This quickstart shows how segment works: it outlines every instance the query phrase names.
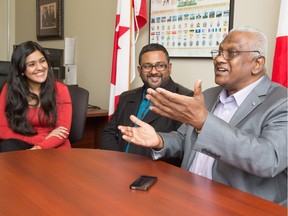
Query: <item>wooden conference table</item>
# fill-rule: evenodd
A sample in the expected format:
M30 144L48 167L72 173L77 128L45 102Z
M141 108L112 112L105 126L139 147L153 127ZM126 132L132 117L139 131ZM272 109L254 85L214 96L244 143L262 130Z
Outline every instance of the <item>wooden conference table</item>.
M121 215L153 215L162 216L171 215L175 216L196 215L227 215L231 216L238 215L262 215L286 215L287 209L278 205L204 178L160 161L155 162L147 158L131 154L93 149L49 149L51 150L20 151L16 152L0 153L0 215L11 216L33 215L42 216L46 215L61 216L69 216L112 215L116 216ZM141 174L158 176L158 180L148 192L130 190L129 185Z

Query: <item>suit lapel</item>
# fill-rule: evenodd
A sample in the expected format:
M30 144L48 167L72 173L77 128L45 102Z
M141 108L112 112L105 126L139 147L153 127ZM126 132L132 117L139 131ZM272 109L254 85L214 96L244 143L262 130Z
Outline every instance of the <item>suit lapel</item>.
M267 93L271 83L270 79L265 75L260 83L253 89L240 106L235 113L231 119L229 123L234 126L236 125L249 115L257 106L263 102L264 98L264 97ZM221 92L223 88L221 87L217 87L205 97L205 101L207 110L213 113L214 110L216 105L217 105L218 97Z
M264 96L266 95L271 84L271 82L268 78L267 76L264 76L263 80L255 87L245 99L238 109L237 110L231 119L229 123L234 126L238 124L252 112L258 105L262 103L265 98Z
M124 119L124 124L127 125L133 126L133 124L130 119L129 116L132 114L136 116L137 116L137 112L142 99L142 95L144 87L143 85L143 87L138 89L127 101L124 108L124 112L123 116L125 116L129 117Z
M149 110L147 114L143 119L143 121L147 122L145 123L150 123L155 120L159 118L160 116L161 118L161 116Z
M147 122L145 123L150 123L161 117L161 116L149 110L149 111L145 117L144 116L143 121ZM165 89L172 92L176 92L177 94L176 89L177 87L175 83L172 81L171 76L165 88Z
M206 109L211 112L213 112L216 106L218 101L219 95L221 92L223 88L221 87L216 87L211 90L213 91L210 91L206 96L206 92L204 92L205 101Z
M236 125L254 110L258 105L262 103L262 99L261 101L256 93L255 95L255 92L251 92L249 95L243 102L237 110L231 119L229 123L234 126Z

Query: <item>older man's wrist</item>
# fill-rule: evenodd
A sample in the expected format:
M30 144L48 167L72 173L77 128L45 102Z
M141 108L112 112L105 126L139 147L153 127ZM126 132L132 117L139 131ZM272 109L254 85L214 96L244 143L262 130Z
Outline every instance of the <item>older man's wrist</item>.
M163 149L164 144L164 140L163 140L162 136L161 136L157 133L158 138L159 142L158 146L156 148L156 146L153 148L152 149L156 151L161 151L159 150Z
M202 133L201 132L201 129L198 129L194 128L194 131L198 134Z

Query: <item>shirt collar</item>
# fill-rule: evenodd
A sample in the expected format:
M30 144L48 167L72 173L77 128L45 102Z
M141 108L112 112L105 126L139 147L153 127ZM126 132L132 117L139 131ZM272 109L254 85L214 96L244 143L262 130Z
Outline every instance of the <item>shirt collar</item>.
M262 77L256 81L249 85L232 95L228 96L228 93L226 89L223 89L220 94L218 99L218 103L220 102L224 103L229 101L234 100L236 101L238 107L239 107L252 90L256 87L258 83L262 80L264 76Z
M142 96L142 101L144 100L148 100L146 98L147 91L147 88L145 86Z

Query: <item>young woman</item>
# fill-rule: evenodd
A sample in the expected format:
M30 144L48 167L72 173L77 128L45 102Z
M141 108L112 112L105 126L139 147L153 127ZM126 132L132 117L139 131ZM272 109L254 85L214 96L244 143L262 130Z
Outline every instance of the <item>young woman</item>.
M50 63L44 50L37 42L27 41L17 46L12 55L11 62L11 67L7 82L3 88L0 97L0 139L3 140L0 145L1 152L29 149L38 149L57 148L64 147L69 148L70 144L68 137L70 129L72 117L72 105L70 95L66 85L54 80L54 78Z

